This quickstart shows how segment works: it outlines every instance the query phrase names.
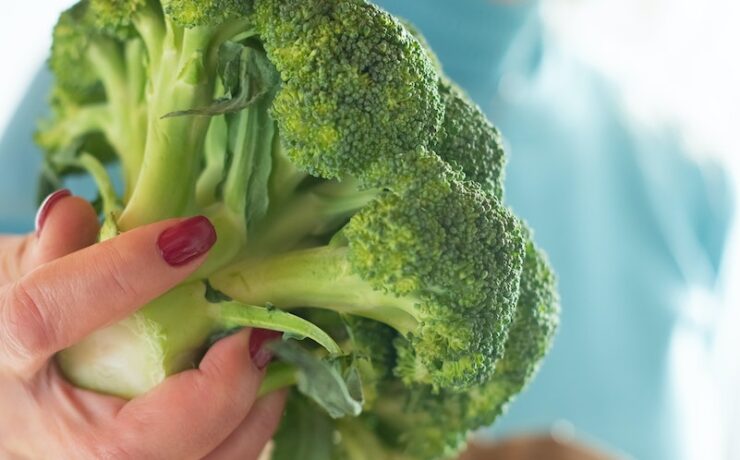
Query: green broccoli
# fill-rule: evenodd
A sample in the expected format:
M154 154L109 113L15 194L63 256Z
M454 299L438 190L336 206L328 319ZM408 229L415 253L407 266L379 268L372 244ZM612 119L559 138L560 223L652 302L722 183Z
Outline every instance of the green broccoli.
M501 353L517 297L523 254L523 245L518 222L493 196L486 194L473 183L465 182L436 156L422 154L417 161L405 160L409 171L398 168L398 190L385 189L372 201L353 216L341 232L341 239L326 246L294 251L255 262L247 259L210 278L212 285L229 296L249 304L271 303L279 308L306 306L325 308L373 319L394 327L404 338L396 340L399 362L396 371L407 383L415 382L462 390L489 377L496 359ZM413 172L427 180L418 183L410 178Z
M290 458L291 446L315 446L316 458L364 458L433 459L454 452L470 430L492 422L532 375L551 340L557 317L553 274L533 246L526 226L503 204L504 153L500 134L473 103L443 75L438 61L418 32L364 0L81 0L58 19L49 64L57 80L51 96L52 116L41 123L36 139L45 151L43 189L58 187L68 175L88 173L98 185L103 240L142 225L170 217L208 216L219 236L204 265L189 280L120 323L100 331L57 356L65 377L82 387L127 398L144 393L170 375L194 366L211 342L239 327L261 327L285 332L285 342L274 350L281 361L268 371L263 392L295 384L288 417L278 437L277 458ZM120 165L122 190L113 186L109 164ZM321 429L320 444L300 438Z
M407 386L397 379L385 378L380 385L375 403L360 419L347 422L346 427L351 427L350 432L363 438L370 437L372 433L380 433L380 441L376 441L378 452L394 452L414 458L434 459L451 457L457 453L470 430L489 425L503 412L516 394L520 392L533 377L550 347L558 325L559 303L554 276L543 253L536 248L529 237L529 230L524 230L528 240L521 284L521 292L502 358L497 362L494 374L488 381L470 388L463 394L446 390L436 391L428 386ZM381 455L373 458L385 458Z
M484 189L500 198L503 196L503 190L505 159L501 136L497 128L492 125L478 107L474 104L458 89L454 85L447 83L440 83L440 90L445 106L445 115L442 127L433 150L444 160L461 169L464 173L467 179L479 183Z

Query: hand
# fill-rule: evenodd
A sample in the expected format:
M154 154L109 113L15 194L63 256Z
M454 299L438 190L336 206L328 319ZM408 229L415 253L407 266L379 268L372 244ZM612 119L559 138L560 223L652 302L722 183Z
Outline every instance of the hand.
M41 209L36 234L25 237L0 237L0 457L43 459L127 458L138 459L256 459L276 428L283 410L284 394L276 393L257 400L257 392L264 372L250 358L250 352L260 348L259 339L266 334L255 334L250 348L250 334L247 330L222 340L210 349L197 369L172 376L150 392L130 402L81 390L66 382L52 360L55 353L81 340L92 331L116 322L184 280L199 266L215 238L212 226L205 220L171 220L132 230L106 242L94 244L98 230L97 217L88 203L65 192L56 192ZM179 241L163 252L159 238L165 230L174 228Z

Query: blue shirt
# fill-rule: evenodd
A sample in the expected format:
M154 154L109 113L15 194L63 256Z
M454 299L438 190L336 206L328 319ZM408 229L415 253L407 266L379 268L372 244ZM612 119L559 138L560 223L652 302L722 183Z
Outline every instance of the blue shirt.
M712 413L696 420L685 414L701 412L712 383L703 378L705 357L715 329L713 307L697 308L685 302L692 290L713 291L730 221L731 204L724 174L719 169L691 162L671 135L644 132L621 111L618 92L596 74L544 40L535 2L520 2L514 7L496 6L487 0L383 0L378 3L414 22L428 38L450 76L469 92L505 134L509 153L505 200L534 227L537 243L546 250L559 276L563 310L560 333L537 378L494 426L492 435L548 429L562 420L574 428L576 436L640 459L714 458ZM42 113L48 78L44 72L36 80L17 116L0 141L0 231L29 231L34 211L34 175L41 157L30 141L35 119Z
M709 347L716 329L716 308L688 303L695 291L713 293L731 217L732 205L724 172L716 167L693 163L672 135L644 131L620 109L619 93L595 72L545 40L535 2L521 2L516 6L497 6L484 0L408 0L382 2L393 12L408 18L422 30L450 76L464 87L502 131L508 144L509 160L506 172L506 201L535 228L535 239L548 253L559 278L562 307L561 329L538 377L493 427L492 435L547 429L563 421L580 437L608 449L642 459L720 458L718 415L711 412L713 383L708 376Z

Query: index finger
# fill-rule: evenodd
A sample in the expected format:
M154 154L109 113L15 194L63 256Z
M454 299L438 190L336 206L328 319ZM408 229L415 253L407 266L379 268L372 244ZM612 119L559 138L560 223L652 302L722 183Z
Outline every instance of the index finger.
M79 341L94 331L122 319L184 280L196 270L216 240L215 229L207 219L201 216L183 220L171 220L142 227L43 265L0 292L0 361L16 370L39 366L55 353Z

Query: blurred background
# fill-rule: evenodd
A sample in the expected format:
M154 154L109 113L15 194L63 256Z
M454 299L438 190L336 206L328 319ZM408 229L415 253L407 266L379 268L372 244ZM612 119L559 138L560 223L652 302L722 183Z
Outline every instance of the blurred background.
M498 441L525 434L543 433L560 441L577 440L615 456L644 459L740 459L740 281L740 227L736 223L740 169L740 3L729 0L508 0L379 0L380 5L415 22L438 53L447 73L469 93L505 134L509 155L506 199L536 229L536 241L547 250L560 278L563 314L560 334L538 377L484 437ZM0 76L0 169L18 169L0 183L0 229L12 231L29 231L34 211L33 174L40 160L30 140L35 120L42 115L49 76L42 71L57 13L71 4L70 0L38 0L5 4L0 23L0 43L4 64Z

